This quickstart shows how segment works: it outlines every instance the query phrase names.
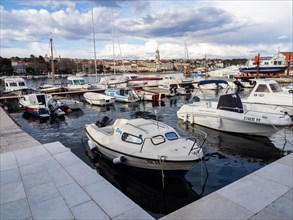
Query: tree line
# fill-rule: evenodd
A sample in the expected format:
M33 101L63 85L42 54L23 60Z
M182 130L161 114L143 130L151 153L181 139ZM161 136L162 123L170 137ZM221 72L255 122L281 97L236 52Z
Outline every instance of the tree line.
M49 73L47 72L52 72L51 64L50 60L46 62L45 58L42 56L38 56L30 55L30 57L26 58L22 58L16 57L6 58L0 57L0 73L3 75L9 75L18 74L17 70L16 69L20 67L13 67L12 65L12 61L18 62L22 67L23 71L24 74L33 75L41 75ZM71 74L74 69L76 69L76 65L75 62L69 59L54 59L54 69L56 74Z

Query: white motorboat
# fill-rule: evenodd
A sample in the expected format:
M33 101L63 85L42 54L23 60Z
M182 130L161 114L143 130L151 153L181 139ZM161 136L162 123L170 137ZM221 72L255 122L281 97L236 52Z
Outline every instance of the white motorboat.
M291 118L287 115L278 111L260 106L248 106L243 104L238 94L227 94L220 96L219 101L199 101L184 105L177 111L177 117L185 121L214 129L220 131L237 133L260 136L270 136L279 130L292 124Z
M20 97L19 101L20 105L24 108L26 113L30 114L37 117L43 118L51 116L57 116L57 117L66 115L65 114L65 112L61 110L56 100L52 98L52 95L48 94L38 93L40 94L30 94Z
M195 162L203 157L202 146L200 146L194 141L180 136L175 129L161 122L139 118L137 119L116 119L113 125L100 126L99 124L89 124L85 125L86 133L89 139L88 143L91 150L96 149L107 158L114 161L112 163L121 163L129 166L153 170L189 170ZM107 117L105 121L109 121Z
M66 88L69 90L86 90L90 88L90 85L87 83L86 83L84 78L77 76L71 76L67 78L68 83Z
M68 112L68 109L73 110L81 110L82 106L83 106L83 102L72 99L66 98L59 98L61 99L57 99L58 104L61 106L64 111Z
M111 96L106 95L98 93L91 92L87 92L83 94L83 95L85 99L89 104L94 105L102 106L111 105L115 102L115 98Z
M26 94L27 94L28 86L27 88L26 83L24 79L19 77L12 77L8 78L5 78L4 81L4 89L3 93L13 93L17 95Z
M109 89L105 90L105 93L106 95L114 97L116 100L116 101L125 102L130 102L128 103L139 101L140 99L138 95L135 90L131 89L124 89L126 88L118 89L118 88L116 89L112 88L114 89Z
M254 79L256 80L251 80L253 81L255 85L248 97L242 99L242 102L246 104L248 106L261 106L273 109L278 111L281 112L289 114L291 116L293 116L293 95L288 92L284 92L276 81L267 79Z

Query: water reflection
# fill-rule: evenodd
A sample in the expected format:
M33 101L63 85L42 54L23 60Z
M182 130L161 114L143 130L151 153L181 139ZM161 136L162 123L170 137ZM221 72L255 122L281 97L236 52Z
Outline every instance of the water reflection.
M157 218L161 217L178 209L200 198L200 197L192 188L192 184L181 175L177 175L165 174L163 179L160 172L153 172L142 169L137 169L120 165L114 165L110 160L106 159L100 155L87 151L88 155L91 159L99 173L116 187L139 205L143 207L155 217Z
M199 129L207 133L208 135L205 145L209 149L208 152L210 155L215 153L223 156L224 157L238 157L242 158L246 160L250 160L259 159L260 161L264 160L268 162L274 161L282 157L284 155L280 149L276 148L269 138L265 137L261 137L246 135L227 133L211 129L197 125L190 125L192 124L181 122L183 121L179 119L178 124L181 128L185 130L187 134L191 136L195 136L199 139L201 138L194 129Z

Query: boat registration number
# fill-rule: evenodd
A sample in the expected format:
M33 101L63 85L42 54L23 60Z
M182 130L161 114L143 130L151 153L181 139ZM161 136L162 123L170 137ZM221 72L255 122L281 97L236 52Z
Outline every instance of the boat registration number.
M147 163L150 164L160 164L159 161L155 160L147 160Z
M249 121L255 122L259 122L262 120L259 118L257 118L244 116L244 120Z

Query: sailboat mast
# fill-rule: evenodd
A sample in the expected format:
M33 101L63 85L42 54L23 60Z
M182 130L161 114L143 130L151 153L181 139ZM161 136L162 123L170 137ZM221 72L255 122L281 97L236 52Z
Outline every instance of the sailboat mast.
M52 36L52 32L50 32L50 41L51 55L51 67L52 79L52 83L54 87L55 85L54 70L54 63L53 48L53 43Z
M113 54L113 64L114 66L113 65L114 75L116 75L115 66L115 53L114 38L114 24L113 11L112 14L112 18L111 16L112 20L112 40Z
M92 29L93 35L94 51L94 67L96 79L96 83L98 81L97 78L97 70L96 55L96 51L95 36L95 30L94 19L93 6L92 8Z

